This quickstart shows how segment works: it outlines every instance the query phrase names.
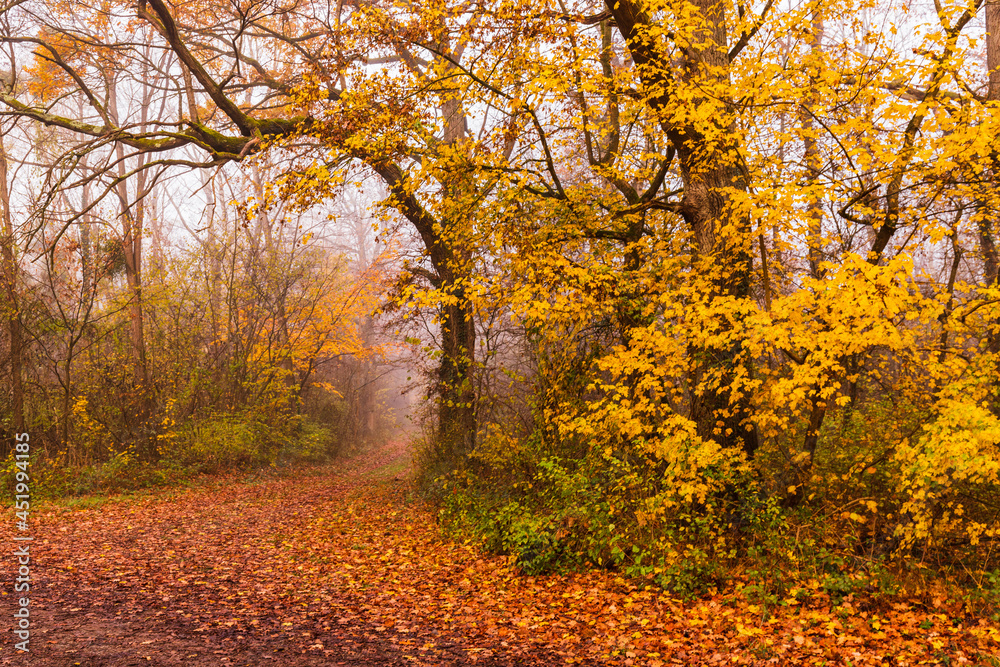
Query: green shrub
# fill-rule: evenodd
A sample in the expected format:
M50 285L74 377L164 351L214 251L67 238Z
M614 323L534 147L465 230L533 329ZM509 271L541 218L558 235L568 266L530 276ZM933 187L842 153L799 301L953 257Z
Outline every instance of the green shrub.
M69 465L65 453L54 459L47 458L39 449L32 452L29 468L31 493L34 498L53 498L76 495L112 493L173 484L200 474L212 474L237 469L260 468L279 464L287 466L306 463L318 463L328 460L335 450L335 439L330 429L310 422L288 421L279 428L238 415L216 415L204 419L178 424L172 422L158 440L159 455L155 461L142 460L131 447L120 451L101 443L101 448L108 452L107 459L84 465ZM13 452L0 466L0 488L12 494L15 486L16 462Z
M241 468L270 465L274 461L281 444L273 430L259 422L249 421L240 415L214 415L208 418L179 425L175 436L167 443L160 443L160 454L163 459L200 472L212 473L234 468Z
M298 463L318 463L326 461L336 452L337 442L331 428L310 422L305 422L297 433L285 440L277 453L277 462L286 465Z

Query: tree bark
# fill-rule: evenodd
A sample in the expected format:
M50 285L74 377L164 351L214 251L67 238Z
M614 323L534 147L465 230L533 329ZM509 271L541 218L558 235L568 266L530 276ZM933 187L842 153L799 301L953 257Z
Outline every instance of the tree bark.
M987 101L1000 102L1000 0L985 0L985 17L987 37L987 54L988 84Z
M476 343L475 312L465 292L472 258L470 249L462 246L460 242L442 240L449 245L449 266L434 266L439 276L448 278L442 283L445 291L455 297L455 303L444 306L441 319L442 354L438 388L441 404L439 410L439 436L446 447L450 447L462 458L471 453L475 445L478 428L476 414L476 394L473 379ZM448 98L441 103L441 111L445 119L444 138L445 145L453 145L464 140L467 129L466 118L460 99ZM462 190L463 184L455 182L444 184L445 197L453 197ZM463 224L456 219L455 224Z
M79 235L83 299L93 300L96 289L96 279L93 254L93 247L91 231L92 214L88 212L82 215L79 223ZM91 195L91 185L88 181L83 187L81 195L81 211L87 211L92 204ZM84 154L80 160L80 167L87 170L88 155Z
M807 206L807 234L809 274L815 280L822 279L826 272L821 269L822 243L823 200L819 192L819 181L822 164L818 141L813 134L815 127L813 120L814 109L820 100L816 77L811 75L808 101L800 110L800 118L803 128L803 145L806 167L808 171L807 178L812 193ZM807 456L797 465L798 481L793 492L787 495L783 502L786 507L796 507L805 497L805 489L811 477L821 429L827 413L827 402L823 400L820 391L826 376L821 376L820 380L810 389L809 398L811 404L809 420L804 438L802 453ZM824 25L819 10L814 8L811 21L810 48L814 57L818 58L822 50L822 40Z
M823 201L818 188L822 162L818 142L814 134L815 125L813 119L814 108L820 100L816 76L810 76L810 85L808 102L801 108L800 116L803 127L803 144L806 167L808 171L807 180L812 192L807 208L808 231L807 235L808 251L808 259L811 277L818 279L823 276L819 265L822 259L822 237ZM819 58L822 51L822 38L824 31L824 24L819 10L814 8L811 23L810 48L814 58Z
M1000 277L997 272L1000 265L996 238L1000 228L1000 214L997 207L997 193L1000 188L1000 155L995 149L989 156L988 164L989 176L988 181L992 186L989 193L979 203L977 214L977 222L984 267L984 282L987 287L1000 286ZM994 113L1000 113L1000 50L1000 0L986 0L985 5L988 81L987 102L993 109ZM1000 332L990 331L987 335L987 344L989 351L1000 358ZM1000 415L1000 400L994 405L994 412Z
M987 104L1000 105L1000 0L988 0L985 4L988 79ZM995 206L991 206L989 201L981 201L978 212L978 227L984 263L984 281L987 286L997 285L999 261L996 241L998 212ZM989 157L990 180L993 184L993 194L996 194L1000 172L1000 157L995 150ZM1000 337L993 336L995 347L994 352L1000 351Z
M23 363L23 335L20 318L19 305L19 296L17 287L19 268L14 249L14 234L12 216L10 209L10 194L8 184L8 163L3 140L4 136L0 134L0 207L2 207L3 239L2 248L4 285L7 298L7 323L10 346L11 398L12 421L16 432L23 432L25 424L24 415Z
M280 267L278 263L282 261L280 234L277 240L274 234L274 223L265 205L264 179L255 165L249 174L257 200L261 205L257 212L257 233L254 238L264 238L264 246L258 254L257 260L263 271L263 286L265 297L271 309L275 330L272 340L277 340L277 349L272 348L270 352L276 368L281 369L283 383L290 389L299 383L295 374L287 309L287 292L288 288L285 267Z
M667 112L674 103L670 93L677 84L667 52L649 32L654 22L635 0L606 0L606 4L623 36L644 87L649 92L649 105L676 151L684 188L680 212L692 233L699 261L706 269L712 298L749 298L753 265L750 216L738 208L729 192L748 192L739 146L735 140L735 121L728 102L721 104L706 97L691 103L717 106L707 127L692 122L674 123ZM752 375L752 363L739 343L691 351L698 357L692 378L697 388L711 373L720 379L693 392L692 415L701 437L714 439L724 447L741 450L751 458L758 447L758 435L752 419L750 397L733 389L734 378ZM704 19L701 29L693 30L682 60L680 79L683 83L724 91L729 79L729 61L724 4L718 0L693 0L692 11Z
M137 441L144 458L155 458L155 443L146 437L146 423L150 415L151 404L147 357L144 334L144 303L142 285L142 242L145 212L144 194L146 189L147 171L141 170L135 177L135 199L130 203L124 146L119 143L116 147L118 182L116 192L120 205L121 240L126 280L130 298L128 306L129 336L133 390L131 431L138 437ZM119 122L117 103L116 81L111 79L108 83L108 112L115 122ZM141 123L145 124L149 103L143 105ZM143 154L138 158L141 163L149 158Z
M439 410L439 436L444 446L460 456L470 453L474 447L477 428L475 406L475 395L472 377L476 335L474 317L471 305L461 288L450 291L456 296L457 304L443 307L441 320L442 355L437 388L441 403Z
M442 355L435 391L440 402L438 417L438 436L442 447L460 456L474 448L477 428L475 397L472 375L476 337L473 306L466 295L464 283L467 277L463 273L466 263L457 248L443 237L443 225L420 204L407 186L406 177L397 164L367 158L367 162L386 184L390 191L394 207L412 223L420 236L436 274L433 287L452 297L440 310Z

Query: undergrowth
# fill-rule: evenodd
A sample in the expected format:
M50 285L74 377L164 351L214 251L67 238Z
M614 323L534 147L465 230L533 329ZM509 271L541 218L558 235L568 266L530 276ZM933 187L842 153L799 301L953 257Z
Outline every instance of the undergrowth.
M152 461L139 456L131 446L110 452L105 460L89 463L70 463L64 453L49 457L43 449L33 448L28 466L32 498L45 499L96 494L111 494L156 487L177 485L202 475L210 475L238 470L283 469L305 464L316 464L331 460L338 452L337 442L329 427L305 421L287 429L278 429L259 422L248 421L237 415L221 415L174 426L165 437L158 437L157 455ZM13 494L17 464L13 451L0 468L0 487Z
M788 502L788 473L781 461L782 441L770 442L751 463L718 458L690 472L636 447L596 447L591 443L552 442L542 431L515 438L489 434L466 459L435 460L433 447L423 448L423 489L436 506L443 530L452 537L476 540L488 551L509 556L526 575L542 575L594 567L613 570L686 599L721 592L737 595L766 610L779 605L840 604L864 600L866 604L889 603L901 595L937 600L943 596L985 616L997 615L1000 596L1000 560L992 538L973 543L958 532L917 532L908 497L895 483L900 473L893 460L891 433L901 419L879 404L866 413L834 415L820 440L837 454L816 461L799 502ZM996 490L978 486L978 497L990 499ZM885 421L877 431L872 425L876 418ZM980 510L966 501L968 513Z

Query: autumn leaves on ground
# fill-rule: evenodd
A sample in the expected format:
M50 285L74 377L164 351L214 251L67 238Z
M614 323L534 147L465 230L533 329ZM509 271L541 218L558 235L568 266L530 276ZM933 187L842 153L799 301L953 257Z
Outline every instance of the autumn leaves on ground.
M851 600L834 607L821 597L811 605L762 608L732 594L684 602L603 571L528 578L507 560L443 538L427 508L415 501L405 480L406 446L394 443L366 456L275 481L218 480L186 490L168 490L84 508L59 504L45 506L34 518L37 579L32 591L33 629L30 654L11 655L9 625L0 664L108 666L143 665L274 665L825 664L986 664L997 651L998 630L940 600ZM12 609L6 587L4 609Z

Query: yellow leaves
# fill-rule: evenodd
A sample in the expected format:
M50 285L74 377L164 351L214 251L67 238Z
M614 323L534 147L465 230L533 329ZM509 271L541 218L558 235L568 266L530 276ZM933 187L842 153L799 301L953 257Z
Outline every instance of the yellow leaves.
M908 170L902 183L907 200L947 200L953 193L933 190L954 182L968 155L988 155L998 122L972 100L931 111L912 151L900 151L899 135L915 111L931 104L914 98L938 66L933 58L893 50L894 24L818 36L809 5L775 9L760 26L754 12L728 17L732 28L762 28L735 62L673 69L689 52L704 49L703 22L691 3L667 0L649 6L656 17L634 38L662 53L658 78L618 61L624 45L613 38L611 63L602 63L602 34L572 21L540 21L520 6L502 10L534 30L476 33L475 22L454 21L443 4L358 6L341 34L349 49L372 57L398 56L407 39L421 63L367 64L347 72L348 90L334 103L319 77L306 76L295 101L324 122L315 136L339 156L373 156L409 164L396 196L415 196L435 218L428 251L446 248L461 292L411 282L402 294L411 307L431 311L469 300L483 323L497 313L525 331L538 366L540 428L553 438L586 444L594 456L612 460L624 450L657 462L673 485L671 502L705 497L704 470L711 466L736 466L713 441L746 425L707 423L700 431L690 417L698 400L725 388L720 414L746 397L752 407L754 425L776 441L800 437L812 413L848 407L857 392L911 393L918 404L971 369L964 356L996 317L971 285L959 285L946 348L938 354L939 323L952 299L913 267L910 237L935 243L974 236L948 227L930 206L901 213L898 233L881 264L868 261L869 231L885 230L886 183L893 167ZM710 251L695 257L688 213L679 207L693 193L690 164L665 172L656 207L637 209L623 204L620 190L641 189L652 182L668 149L696 153L744 172L749 188L720 188L713 194L747 219L747 228L722 216L707 222L718 248L746 248L750 226L760 235L761 255L754 258L752 283L768 276L775 281L766 311L756 283L740 299L719 288L736 268L726 263L739 252ZM989 451L988 427L968 429L942 412L917 443L901 442L896 462L907 467L914 502L925 503L956 480L993 478L970 465ZM334 193L340 175L333 167L313 162L296 175L304 203ZM467 39L469 55L461 66L420 49L451 30ZM824 16L849 26L872 2L823 4ZM516 440L493 432L480 455L492 464L516 449ZM442 139L452 112L475 125L477 138ZM300 358L312 343L350 350L354 340L325 341L312 330L293 351ZM662 125L696 129L690 144L673 146ZM933 23L915 37L940 53L941 32ZM640 527L655 523L656 513L647 507L635 514ZM925 471L918 462L930 448L939 450ZM337 324L333 306L323 302L328 326ZM803 451L792 462L805 469L813 463ZM844 519L860 523L864 512L856 507ZM635 131L632 138L616 131L611 120ZM609 157L595 167L585 150ZM810 270L811 249L824 260ZM651 111L650 96L667 99ZM736 349L737 359L713 362Z
M904 443L897 449L896 458L902 467L904 486L911 496L901 508L915 517L912 525L902 527L904 539L910 540L931 537L933 531L945 531L962 522L964 508L950 497L948 490L957 483L997 484L1000 480L1000 465L996 453L1000 440L1000 420L978 402L947 397L949 391L945 390L946 397L938 401L933 419L926 426L915 444ZM977 542L986 529L985 525L974 522L964 528L971 539ZM944 516L935 521L933 516L942 501L945 509Z
M106 428L99 422L92 417L88 409L89 405L88 398L84 395L79 395L73 402L71 410L71 422L73 431L71 435L76 442L97 449L106 449L110 456L121 456L128 457L127 451L123 452L116 451L114 439L109 437ZM169 428L170 424L164 424Z
M744 636L753 637L761 635L764 633L764 629L760 627L748 627L737 620L736 627L739 636Z
M311 384L315 387L320 388L329 393L333 396L340 399L344 398L343 394L333 387L333 385L328 382L322 381L316 381Z
M792 463L797 466L810 465L812 456L810 452L806 451L802 451L795 455L792 459Z
M782 412L786 410L797 416L803 415L817 400L845 407L851 399L841 393L841 378L849 375L844 365L845 358L867 354L869 350L887 347L902 356L915 354L921 332L910 324L911 320L934 321L940 316L942 305L936 298L925 298L914 287L912 260L903 253L881 266L874 266L856 254L848 254L839 266L830 266L824 280L805 280L803 289L775 299L769 312L756 312L746 318L746 328L739 333L748 348L758 355L768 354L793 361L777 373L765 369L757 404L764 410L758 422L766 428L784 428Z

